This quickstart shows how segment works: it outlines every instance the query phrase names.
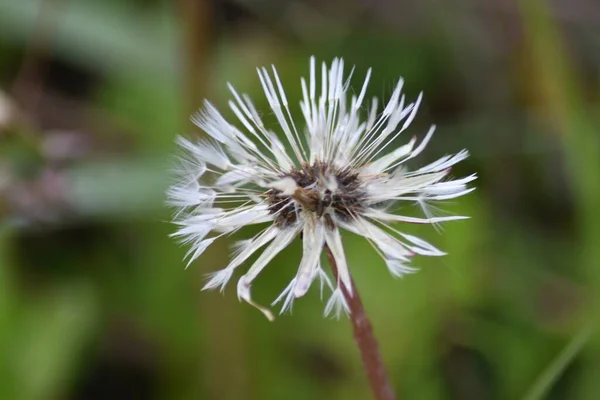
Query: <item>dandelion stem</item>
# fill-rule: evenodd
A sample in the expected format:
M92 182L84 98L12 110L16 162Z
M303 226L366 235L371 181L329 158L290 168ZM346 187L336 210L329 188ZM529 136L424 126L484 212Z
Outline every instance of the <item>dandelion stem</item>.
M396 398L394 391L389 381L380 353L378 344L373 334L373 330L370 322L367 316L363 305L355 284L352 279L352 294L351 296L342 284L342 291L349 308L354 334L354 339L360 351L364 369L368 377L375 399L380 400L395 400ZM337 279L338 272L336 263L332 253L329 248L325 246L326 253L335 278Z

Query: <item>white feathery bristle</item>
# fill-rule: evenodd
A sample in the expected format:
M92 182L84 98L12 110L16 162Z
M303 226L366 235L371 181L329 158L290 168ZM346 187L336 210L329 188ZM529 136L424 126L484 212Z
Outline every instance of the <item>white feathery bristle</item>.
M193 141L182 137L176 139L184 154L178 158L175 181L167 192L167 203L174 208L174 221L178 229L171 236L189 248L185 257L189 264L196 259L217 239L224 236L243 235L248 225L264 225L254 237L237 241L231 248L231 260L225 268L212 273L203 289L224 289L238 268L255 259L238 281L237 289L238 297L260 310L271 321L274 314L251 299L251 284L297 236L302 236L302 257L298 260L279 257L281 266L296 269L293 278L272 304L282 303L281 313L291 310L295 299L306 295L315 280L319 280L321 297L326 286L332 293L325 306L325 315L349 313L347 296L354 296L350 259L346 259L342 231L348 231L364 238L381 257L394 277L402 277L417 270L409 264L414 256L442 256L446 253L424 240L403 232L403 224L431 224L437 229L441 222L461 220L468 217L437 215L436 202L460 197L474 190L469 184L477 178L475 174L457 178L451 177L451 167L469 157L467 149L445 156L414 170L407 168L407 161L416 159L427 148L435 130L435 124L424 133L404 138L424 99L422 92L413 100L403 95L404 80L399 78L389 98L383 101L366 99L372 72L369 68L358 93L349 87L354 68L348 69L342 58L336 58L328 65L310 57L308 76L301 79L301 97L298 119L293 105L298 101L288 97L288 90L274 67L257 69L259 81L266 97L269 109L259 111L249 96L227 84L232 97L227 103L236 121L229 122L209 100L191 119L208 137ZM336 265L337 281L333 282L321 266L321 255L326 246ZM398 205L414 206L420 215L400 215ZM275 127L267 126L262 114L274 115Z
M290 177L284 177L284 178L274 181L268 184L268 187L276 189L282 192L282 195L290 196L294 194L298 187L294 179Z
M338 287L333 292L325 307L324 314L325 317L332 315L336 318L340 318L342 314L349 314L350 310L347 302L343 294L342 290Z

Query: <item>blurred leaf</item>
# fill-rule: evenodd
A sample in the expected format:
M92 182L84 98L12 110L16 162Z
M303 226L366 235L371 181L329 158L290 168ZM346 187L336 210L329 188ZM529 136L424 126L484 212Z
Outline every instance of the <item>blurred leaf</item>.
M78 213L91 217L118 217L137 218L164 208L165 192L168 180L168 164L162 160L156 159L127 157L108 161L87 164L79 166L70 171L68 181L68 196L70 203Z
M172 15L159 7L146 7L143 14L126 2L111 1L78 0L66 2L66 6L61 8L58 26L54 39L56 51L67 59L86 65L90 69L103 73L117 71L135 75L142 71L152 71L159 77L172 83L175 79L176 68L174 51L175 47L174 42L176 31ZM6 39L19 43L27 43L32 28L36 21L42 0L3 0L0 4L0 33Z
M12 365L14 370L15 382L19 399L28 400L55 398L65 393L79 365L81 352L94 330L97 314L93 291L86 284L75 284L64 286L42 296L23 311L16 335L13 339Z
M596 243L600 237L600 207L600 143L600 137L597 131L597 125L592 118L585 105L582 89L583 82L578 82L557 23L553 20L550 8L544 1L520 1L527 37L530 43L532 62L536 79L532 81L542 95L539 106L546 117L548 124L556 125L562 140L570 177L570 184L575 196L577 214L580 231L579 257L576 261L586 273L589 279L590 289L594 296L590 316L597 325L600 306L600 270L597 265L600 258L600 246ZM581 385L583 398L588 398L600 390L600 386L597 377L600 337L597 333L594 337L595 344L587 355L587 368Z

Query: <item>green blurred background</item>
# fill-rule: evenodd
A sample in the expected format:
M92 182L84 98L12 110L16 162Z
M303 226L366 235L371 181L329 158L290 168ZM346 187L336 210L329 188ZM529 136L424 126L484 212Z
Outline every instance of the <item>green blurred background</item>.
M269 112L255 72L256 66L277 64L291 103L297 104L300 94L299 76L307 76L309 55L328 61L338 55L357 68L352 82L357 90L368 67L374 67L369 94L386 100L399 76L406 78L406 93L413 99L422 89L426 98L409 134L423 135L432 122L439 126L430 148L411 165L415 167L467 147L473 156L453 170L457 176L478 172L475 193L438 206L449 212L472 216L471 220L446 223L440 233L430 226L399 226L405 231L418 234L449 253L445 258L415 258L420 273L393 280L381 260L365 241L345 237L351 268L373 323L393 385L402 399L600 399L600 344L595 329L600 297L600 113L600 3L592 0L523 1L499 0L424 1L348 0L212 0L0 0L0 399L368 399L370 394L352 338L349 320L322 319L323 304L316 289L295 304L294 312L269 323L258 311L237 301L234 283L224 294L200 291L205 274L226 265L228 243L219 243L185 271L182 259L185 251L166 236L174 230L164 200L176 134L201 135L187 120L205 96L226 110L228 81L254 98L258 108ZM268 305L294 276L301 248L296 242L272 263L253 286L256 300ZM252 228L234 239L251 236Z

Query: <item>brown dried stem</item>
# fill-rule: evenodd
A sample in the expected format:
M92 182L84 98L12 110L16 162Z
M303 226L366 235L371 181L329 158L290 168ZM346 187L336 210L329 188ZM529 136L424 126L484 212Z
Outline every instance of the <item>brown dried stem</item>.
M360 351L364 369L368 377L375 399L380 400L395 400L396 396L388 377L380 353L378 344L373 334L373 330L370 322L367 316L363 305L355 284L351 279L352 287L352 295L349 294L345 287L341 285L343 294L350 310L350 316L352 323L355 341L358 346ZM337 265L333 256L329 248L325 246L326 253L335 278L337 279L338 275Z

